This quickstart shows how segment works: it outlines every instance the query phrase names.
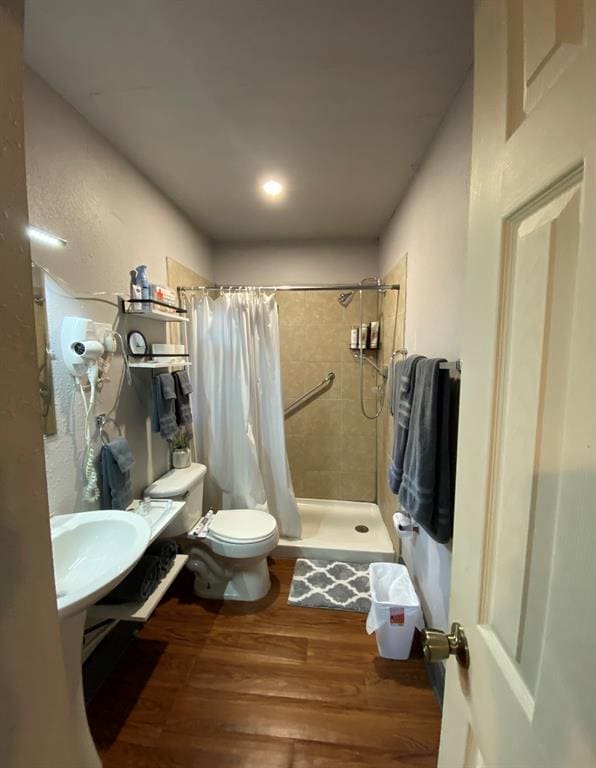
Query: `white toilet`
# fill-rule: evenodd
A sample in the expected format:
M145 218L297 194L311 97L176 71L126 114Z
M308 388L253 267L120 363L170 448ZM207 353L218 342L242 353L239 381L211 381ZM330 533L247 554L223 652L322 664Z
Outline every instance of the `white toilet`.
M198 540L190 538L187 534L199 523L203 510L203 485L207 470L204 465L193 463L188 468L171 470L146 488L144 494L145 498L168 499L187 502L184 509L166 529L161 536L177 538L184 552L189 555L188 567L195 573L194 590L198 597L247 601L258 600L267 594L271 586L267 557L277 545L279 538L277 523L274 517L265 511L253 509L241 509L221 510L214 515L205 538Z

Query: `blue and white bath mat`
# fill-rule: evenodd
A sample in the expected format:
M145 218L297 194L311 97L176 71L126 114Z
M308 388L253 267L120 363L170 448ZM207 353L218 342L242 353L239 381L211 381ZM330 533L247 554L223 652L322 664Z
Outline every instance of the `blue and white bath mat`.
M359 563L347 563L336 561L315 560L300 558L296 563L288 600L289 604L293 606L322 608L367 613L370 607L369 565Z

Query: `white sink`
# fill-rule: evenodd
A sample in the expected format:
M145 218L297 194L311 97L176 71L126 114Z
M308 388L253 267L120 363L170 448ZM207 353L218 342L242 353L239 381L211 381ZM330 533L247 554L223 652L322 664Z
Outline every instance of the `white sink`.
M51 533L57 601L60 620L86 609L113 589L137 563L150 541L151 528L143 518L130 512L114 510L101 510L54 516L51 520Z

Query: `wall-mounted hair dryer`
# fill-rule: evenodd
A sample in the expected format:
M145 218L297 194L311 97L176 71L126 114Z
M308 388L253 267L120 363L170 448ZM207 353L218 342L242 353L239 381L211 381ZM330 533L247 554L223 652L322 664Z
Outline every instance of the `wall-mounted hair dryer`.
M97 501L100 495L92 441L92 428L91 419L94 411L96 391L104 380L109 366L109 359L116 350L116 336L110 324L93 322L90 318L72 317L65 317L62 324L61 337L62 358L68 370L73 376L80 391L85 412L84 428L85 446L83 469L85 480L83 491L83 498L88 501ZM85 383L89 394L87 398L85 391Z
M106 353L113 353L116 349L116 342L110 325L106 323L98 323L88 318L74 317L64 317L62 325L61 339L62 355L65 364L70 373L76 378L84 377L87 373L90 366L94 365Z

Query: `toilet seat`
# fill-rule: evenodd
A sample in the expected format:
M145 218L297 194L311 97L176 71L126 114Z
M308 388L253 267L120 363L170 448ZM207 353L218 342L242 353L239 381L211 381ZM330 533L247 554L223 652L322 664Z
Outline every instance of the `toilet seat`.
M229 509L218 511L212 518L209 528L208 537L229 544L254 544L264 541L277 534L277 523L274 517L265 511L253 509Z

